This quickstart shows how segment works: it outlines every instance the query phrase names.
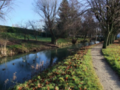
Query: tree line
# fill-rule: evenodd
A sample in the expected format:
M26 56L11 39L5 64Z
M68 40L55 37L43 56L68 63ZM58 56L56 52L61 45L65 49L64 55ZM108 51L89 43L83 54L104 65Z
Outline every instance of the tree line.
M98 23L95 19L92 12L89 10L82 9L83 5L77 0L62 0L61 4L59 6L58 4L58 0L36 0L35 4L34 5L36 13L37 13L43 18L45 23L44 30L49 33L51 33L51 42L54 44L56 44L56 41L60 38L62 37L63 38L71 37L72 39L72 43L75 44L78 39L79 34L80 35L83 35L85 40L88 35L91 39L91 36L96 36L97 32L96 34L97 31L100 32L99 24Z
M34 0L34 4L33 5L35 9L35 11L43 20L45 24L43 27L44 31L51 34L51 43L56 44L56 41L60 38L64 38L71 37L72 39L72 43L75 44L78 39L78 36L82 35L84 37L84 41L88 36L90 38L100 36L104 37L104 41L103 48L106 48L109 44L113 43L114 40L116 36L119 32L120 22L120 0L86 0L86 3L84 4L82 3L78 0L62 0L62 1L59 6L58 1L59 0ZM29 25L31 25L32 29L36 29L33 23L34 22L29 21ZM4 2L11 2L11 0L3 0ZM11 3L7 3L9 4ZM0 10L2 10L1 8Z
M114 42L116 36L119 32L120 28L120 0L87 0L88 3L91 8L90 8L91 10L94 14L96 18L99 22L101 29L102 32L105 39L104 40L103 48L105 48L110 44Z

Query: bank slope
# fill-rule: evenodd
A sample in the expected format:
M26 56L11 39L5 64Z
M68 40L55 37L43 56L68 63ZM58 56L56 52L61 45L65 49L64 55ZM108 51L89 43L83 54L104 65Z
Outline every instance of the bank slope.
M97 76L96 75L93 67L92 62L90 51L90 49L85 49L87 50L79 50L75 55L67 57L66 59L60 62L54 66L50 68L38 75L37 75L30 80L25 82L26 83L16 85L13 89L12 87L11 90L103 90L101 85L99 81Z

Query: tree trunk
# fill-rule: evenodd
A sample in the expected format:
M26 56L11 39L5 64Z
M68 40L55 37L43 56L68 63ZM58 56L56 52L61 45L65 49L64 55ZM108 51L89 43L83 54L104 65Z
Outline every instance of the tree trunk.
M97 41L98 38L96 33L96 40L94 41ZM96 43L97 42L95 42L95 43Z
M29 34L27 37L27 38L29 42Z
M26 35L24 35L24 39L26 42Z
M23 34L24 39L25 41L25 36Z
M107 46L108 41L110 33L109 33L105 35L104 43L103 44L103 48L106 48Z
M117 40L117 35L115 35L115 40Z
M85 33L84 42L86 39L87 33L86 35Z
M53 36L51 38L51 43L56 45L56 38L57 37Z
M72 44L74 44L75 45L78 39L73 38L72 40Z
M112 39L113 37L112 36L114 35L110 35L110 44L112 44Z
M107 45L108 47L110 45L111 35L109 35Z
M110 44L112 44L114 41L114 34L111 35L111 40Z
M35 36L36 42L37 40L37 36Z
M115 37L115 35L113 35L113 38L112 43L114 43Z
M28 36L28 40L29 42L29 38Z

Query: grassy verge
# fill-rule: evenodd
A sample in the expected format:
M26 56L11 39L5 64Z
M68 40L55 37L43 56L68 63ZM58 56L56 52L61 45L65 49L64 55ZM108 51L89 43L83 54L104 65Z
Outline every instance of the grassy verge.
M24 41L24 38L22 34L12 33L3 32L1 33L0 34L0 40L1 38L0 43L1 44L4 46L4 43L1 41L5 41L6 39L7 43L7 47L5 46L6 49L4 51L0 46L0 51L4 52L6 54L2 55L4 54L0 52L0 57L8 56L12 56L19 53L25 53L34 51L38 51L47 49L59 47L59 48L66 47L66 46L68 47L70 45L72 45L71 41L73 40L70 38L65 38L67 39L61 38L57 40L57 45L54 45L50 44L51 38L47 38L43 37L45 38L38 36L36 37L38 37L37 40L38 38L37 42L33 35L29 35L30 40ZM77 44L78 43L82 40L83 40L82 38L78 38Z
M105 58L106 58L108 62L115 71L120 75L120 45L116 44L113 44L107 47L107 48L102 50L103 53Z
M94 71L93 64L92 66L92 61L91 57L90 50L79 50L75 55L67 57L66 59L60 62L54 66L50 68L38 75L34 77L30 80L25 82L26 83L16 85L15 87L10 90L103 90L101 85Z
M19 44L7 46L7 47L9 51L12 50L13 52L20 53L25 53L34 51L38 51L50 48L50 47L45 46L43 45L39 45L26 43L21 43L23 44Z
M72 39L73 38L69 38L63 39L61 38L57 40L57 46L60 47L65 47L69 45L72 45L72 41L71 43ZM83 42L83 38L78 38L77 42L75 43L77 44L81 42L82 40ZM85 39L88 41L89 41L89 39Z

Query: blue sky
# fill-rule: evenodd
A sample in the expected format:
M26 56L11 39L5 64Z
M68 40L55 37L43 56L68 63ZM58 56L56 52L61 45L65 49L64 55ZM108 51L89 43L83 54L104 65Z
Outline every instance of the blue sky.
M27 21L31 20L35 20L36 21L37 20L38 21L42 19L40 17L34 10L33 4L34 0L12 0L14 1L12 5L11 4L12 10L9 11L11 12L8 12L5 16L6 20L1 20L0 18L0 25L10 26L15 25L16 25L16 24L20 26L25 24ZM41 25L42 28L43 22L38 23ZM62 0L58 0L60 1Z
M13 0L16 2L13 2L12 6L12 10L10 10L10 12L6 14L6 20L0 20L0 25L12 26L14 24L18 24L19 25L23 24L29 20L40 20L40 16L36 15L38 14L34 12L34 9L33 4L32 6L34 0Z
M17 25L21 26L21 24L24 25L27 21L32 20L36 20L34 21L38 20L41 20L40 16L35 12L34 13L34 9L33 4L34 0L13 0L14 2L13 1L12 7L13 9L9 11L6 15L6 20L1 20L0 18L0 25L10 26L14 25L18 24ZM42 28L43 22L38 23L41 25ZM63 0L58 0L60 2Z

